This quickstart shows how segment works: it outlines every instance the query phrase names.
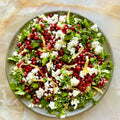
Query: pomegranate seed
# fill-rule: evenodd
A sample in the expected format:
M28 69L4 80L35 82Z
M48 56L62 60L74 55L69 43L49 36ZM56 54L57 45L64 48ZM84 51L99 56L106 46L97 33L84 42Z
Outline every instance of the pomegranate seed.
M17 47L20 47L22 44L21 43L17 43Z
M35 32L37 30L34 28L32 28L32 31Z
M101 65L102 63L102 61L99 61L98 64Z
M34 36L31 32L30 34L30 37L33 38L34 38Z
M24 82L22 79L21 81L22 85Z
M89 40L93 39L91 38L93 37L89 37Z
M96 77L96 74L92 74L92 78Z
M52 14L50 14L49 17L52 17Z
M79 23L77 26L80 27Z
M71 27L71 30L74 31L76 29L73 27Z
M59 30L61 29L58 25L56 29Z
M40 39L39 38L37 34L34 38L36 40Z
M44 24L41 24L41 28L44 28L45 27Z
M27 93L30 92L30 89L27 89L26 91Z
M53 97L50 97L51 100L53 100Z
M75 68L75 69L78 73L80 70L80 66L78 64Z
M32 61L36 61L36 57L34 57L30 60Z

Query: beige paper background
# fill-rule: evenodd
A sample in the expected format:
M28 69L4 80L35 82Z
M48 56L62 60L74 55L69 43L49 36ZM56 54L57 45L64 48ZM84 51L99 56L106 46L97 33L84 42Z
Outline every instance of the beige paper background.
M5 64L6 54L9 44L16 32L26 21L35 16L38 15L43 12L53 10L69 10L69 9L74 12L76 12L88 18L97 24L104 33L108 39L112 48L113 52L115 65L114 68L114 74L112 82L110 87L108 91L101 101L95 107L88 111L82 114L67 118L65 119L70 120L120 120L120 0L45 0L0 0L0 120L55 120L54 118L50 118L43 116L37 114L29 110L22 105L15 97L11 91L8 84L5 71Z

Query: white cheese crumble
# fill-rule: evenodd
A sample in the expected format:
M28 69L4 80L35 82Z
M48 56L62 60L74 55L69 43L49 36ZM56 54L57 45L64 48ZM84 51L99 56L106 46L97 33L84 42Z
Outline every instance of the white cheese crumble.
M61 28L64 28L65 24L61 23L62 22L58 22L57 25L58 26Z
M99 54L103 51L103 47L100 46L100 42L99 41L95 41L91 43L92 48L94 48L94 52L97 56Z
M73 86L77 86L79 84L79 80L74 77L72 78L71 79L71 85Z
M51 100L48 106L53 110L54 109L56 109L55 102L51 102Z
M40 57L41 58L45 58L49 57L49 52L45 53L42 53Z
M53 63L49 62L45 65L47 66L47 70L50 71L50 68L53 68Z
M46 92L49 88L49 85L48 81L44 83L45 89Z
M65 23L66 15L63 16L61 16L59 17L59 21L63 23L64 21Z
M58 30L56 33L56 39L60 37L62 39L64 39L65 35L61 30Z
M52 76L57 79L58 79L58 75L60 74L60 70L59 68L56 72L52 70Z
M52 51L52 58L53 56L57 57L58 56L58 52L54 51Z
M38 98L40 99L43 95L45 91L41 88L38 89L40 90L35 91L37 95Z
M14 56L18 56L18 55L17 51L14 51L12 55Z
M28 74L25 80L25 78L23 79L26 83L28 80L29 85L31 83L33 79L38 79L38 76L34 76L36 75L34 74L38 72L38 69L34 68L36 69L34 69L30 72Z
M31 102L28 106L29 108L33 108L34 106L33 102L32 104Z
M97 33L97 35L99 38L102 34L103 33Z
M66 42L62 40L58 40L55 44L55 48L56 50L60 50L63 46L64 49L66 46Z
M81 71L80 72L80 77L83 78L85 77L83 76L86 76L88 72L90 75L90 77L93 73L97 74L98 72L98 70L94 68L91 68L87 67L88 71L89 72L85 71L83 74L83 70Z
M94 51L94 52L97 56L99 54L103 51L103 47L99 46L97 46Z
M95 48L100 45L100 42L99 41L95 41L91 43L91 47L94 48Z
M74 99L71 101L71 105L74 105L74 109L76 109L79 102L79 100L78 99Z
M65 115L61 115L63 116L60 116L60 118L65 118Z
M93 31L98 32L98 28L96 24L94 24L91 28Z
M75 97L81 92L79 90L73 90L73 96Z

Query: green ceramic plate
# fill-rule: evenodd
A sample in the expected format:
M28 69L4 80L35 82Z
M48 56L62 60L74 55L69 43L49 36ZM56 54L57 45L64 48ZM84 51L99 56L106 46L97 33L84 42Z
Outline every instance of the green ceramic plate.
M12 79L10 77L11 70L12 64L10 62L9 63L7 59L14 50L17 42L16 36L21 32L21 30L26 28L28 24L32 19L31 19L20 28L13 38L9 46L7 55L6 60L6 71L9 84ZM82 112L86 111L91 108L93 107L93 103L92 102L88 102L90 103L87 103L85 108L80 108L70 112L69 113L68 111L66 116L71 116L82 113ZM111 54L111 56L107 59L113 62L114 65L113 59L113 55L111 49L111 48L108 41L105 36L100 29L99 29L101 33L102 33L105 38L105 41L103 46L106 52ZM47 111L41 108L29 108L30 109L35 112L39 114L51 117L56 117L55 115L51 115L47 113ZM95 95L95 100L100 101L103 96L104 96L108 89L110 85L111 79L112 81L112 75L111 78L108 83L105 87L103 90L102 88L102 90L104 94L102 95L99 94L99 93ZM52 14L57 14L62 15L67 14L67 11L50 11L52 12L48 12L44 13L47 15ZM16 95L15 95L19 100L22 104L28 108L29 103L31 103L22 98L20 98ZM85 18L85 17L82 16L78 14L74 13L71 12L71 15L75 14L76 15L80 18ZM87 19L88 21L93 23L93 22L89 20L86 18Z

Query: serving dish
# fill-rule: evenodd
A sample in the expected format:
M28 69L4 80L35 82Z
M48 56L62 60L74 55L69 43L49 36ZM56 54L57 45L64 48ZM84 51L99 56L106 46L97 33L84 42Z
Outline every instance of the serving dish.
M25 23L15 35L12 41L11 42L9 47L7 56L6 61L6 69L8 81L9 83L13 80L10 77L10 72L11 74L13 64L10 64L12 63L8 61L8 59L13 51L14 51L15 48L17 43L17 35L21 33L22 30L26 28L29 24L31 20L30 20L26 23ZM86 108L79 108L73 111L71 111L67 112L67 115L65 116L71 116L75 115L79 113L81 113L91 108L92 106L93 108L93 104L92 102L88 102L85 107ZM108 61L112 61L113 63L113 58L111 49L109 44L106 38L102 32L99 28L99 32L102 33L103 37L104 36L105 40L103 46L103 47L107 53L111 54L110 55L107 59ZM99 94L101 93L97 93L94 97L94 98L96 101L100 101L100 100L104 95L108 89L109 85L110 85L111 79L109 81L103 89L102 87L103 95ZM46 116L55 117L55 115L51 115L47 113L47 111L41 108L37 108L35 107L33 108L29 108L33 111L39 114L46 115ZM45 15L56 14L63 15L67 15L68 12L66 11L54 11L50 12L46 12ZM30 102L25 100L26 99L20 98L20 97L16 95L16 96L20 101L21 102L27 107L29 106ZM78 18L82 19L86 19L85 18L75 13L70 13L71 17L72 15L76 15ZM94 26L93 22L91 22L91 21L87 19L88 22L92 23ZM34 20L36 18L35 16Z

